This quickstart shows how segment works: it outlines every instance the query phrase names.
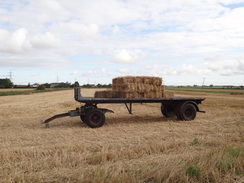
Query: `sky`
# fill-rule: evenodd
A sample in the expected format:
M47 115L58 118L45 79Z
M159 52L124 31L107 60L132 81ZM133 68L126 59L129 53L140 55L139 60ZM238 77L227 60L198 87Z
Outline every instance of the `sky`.
M77 81L81 84L110 84L113 78L124 76L153 76L162 77L165 85L244 85L244 0L88 0L0 0L0 78L11 78L14 84L22 84L68 82L73 83Z

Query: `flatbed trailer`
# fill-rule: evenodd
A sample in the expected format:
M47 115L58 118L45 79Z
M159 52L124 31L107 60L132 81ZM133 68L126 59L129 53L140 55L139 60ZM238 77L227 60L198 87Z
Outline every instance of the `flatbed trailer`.
M105 98L83 97L81 94L81 88L74 88L74 98L77 102L84 103L81 107L77 108L66 113L58 114L52 117L47 119L43 122L47 128L49 126L49 122L57 118L68 116L72 117L76 116L80 116L80 119L90 127L95 128L102 127L105 122L105 113L110 112L114 113L111 109L101 108L96 105L101 104L117 104L124 103L129 113L132 114L132 109L133 103L161 103L161 111L164 117L172 117L176 116L178 120L187 121L194 120L196 116L197 112L201 112L205 113L205 111L201 111L198 105L206 98L185 98L181 97L167 98L154 98L156 99L148 98Z

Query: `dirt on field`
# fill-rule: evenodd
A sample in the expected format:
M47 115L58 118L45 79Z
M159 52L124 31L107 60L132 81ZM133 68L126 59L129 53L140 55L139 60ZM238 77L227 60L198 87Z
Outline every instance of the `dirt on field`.
M50 128L45 128L41 122L56 114L66 112L81 106L73 99L73 90L63 90L65 91L48 92L29 95L20 95L0 97L0 182L146 182L244 182L244 95L213 94L205 93L175 92L176 96L189 97L207 97L199 107L207 113L198 113L195 121L179 121L175 118L167 118L162 116L160 109L160 104L133 104L133 115L128 114L125 104L102 104L97 105L112 110L116 113L106 113L106 124L100 128L92 129L82 122L79 117L65 117L50 122ZM82 89L82 95L92 97L97 89Z

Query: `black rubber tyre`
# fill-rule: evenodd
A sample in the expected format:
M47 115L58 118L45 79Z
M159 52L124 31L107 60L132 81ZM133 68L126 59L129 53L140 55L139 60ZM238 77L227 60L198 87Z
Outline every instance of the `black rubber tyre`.
M98 107L94 106L91 106L91 108L84 109L84 110L80 116L80 118L82 122L87 123L85 121L85 117L88 111L93 109L94 107L96 109ZM92 107L93 107L93 108L92 109Z
M92 109L86 112L84 120L87 125L92 128L97 128L103 126L103 125L105 122L105 117L104 113L101 110L97 109Z
M180 110L182 106L181 103L179 106L178 104L175 108L175 113L177 117L177 119L182 121L183 120L180 114Z
M174 107L167 105L163 105L162 103L161 108L161 110L162 114L166 117L172 117L176 116Z
M80 117L81 121L85 123L85 114L81 114Z
M196 106L195 108L194 104L188 103L184 103L186 104L181 105L179 109L178 108L178 113L177 115L178 119L186 121L194 120L196 116Z

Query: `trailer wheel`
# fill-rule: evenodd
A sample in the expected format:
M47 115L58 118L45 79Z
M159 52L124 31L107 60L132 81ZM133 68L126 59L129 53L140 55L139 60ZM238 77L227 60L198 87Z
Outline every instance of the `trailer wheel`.
M105 122L105 116L103 112L101 110L97 109L92 109L88 111L87 112L85 116L84 120L87 125L92 128L97 128L103 126L103 125Z
M85 114L81 114L80 117L81 121L84 122L85 122Z
M189 103L184 103L186 104L181 105L178 109L177 115L178 119L187 121L194 120L196 116L196 108L193 104Z
M169 105L163 105L162 103L161 108L161 110L162 114L166 117L173 117L177 114L175 114L175 110L174 107L173 107Z
M89 106L89 108L85 105L86 106L82 106L86 108L84 109L83 110L81 106L81 110L84 111L80 114L80 118L82 122L87 123L85 121L85 117L88 111L94 108L97 108L97 106L93 105Z

